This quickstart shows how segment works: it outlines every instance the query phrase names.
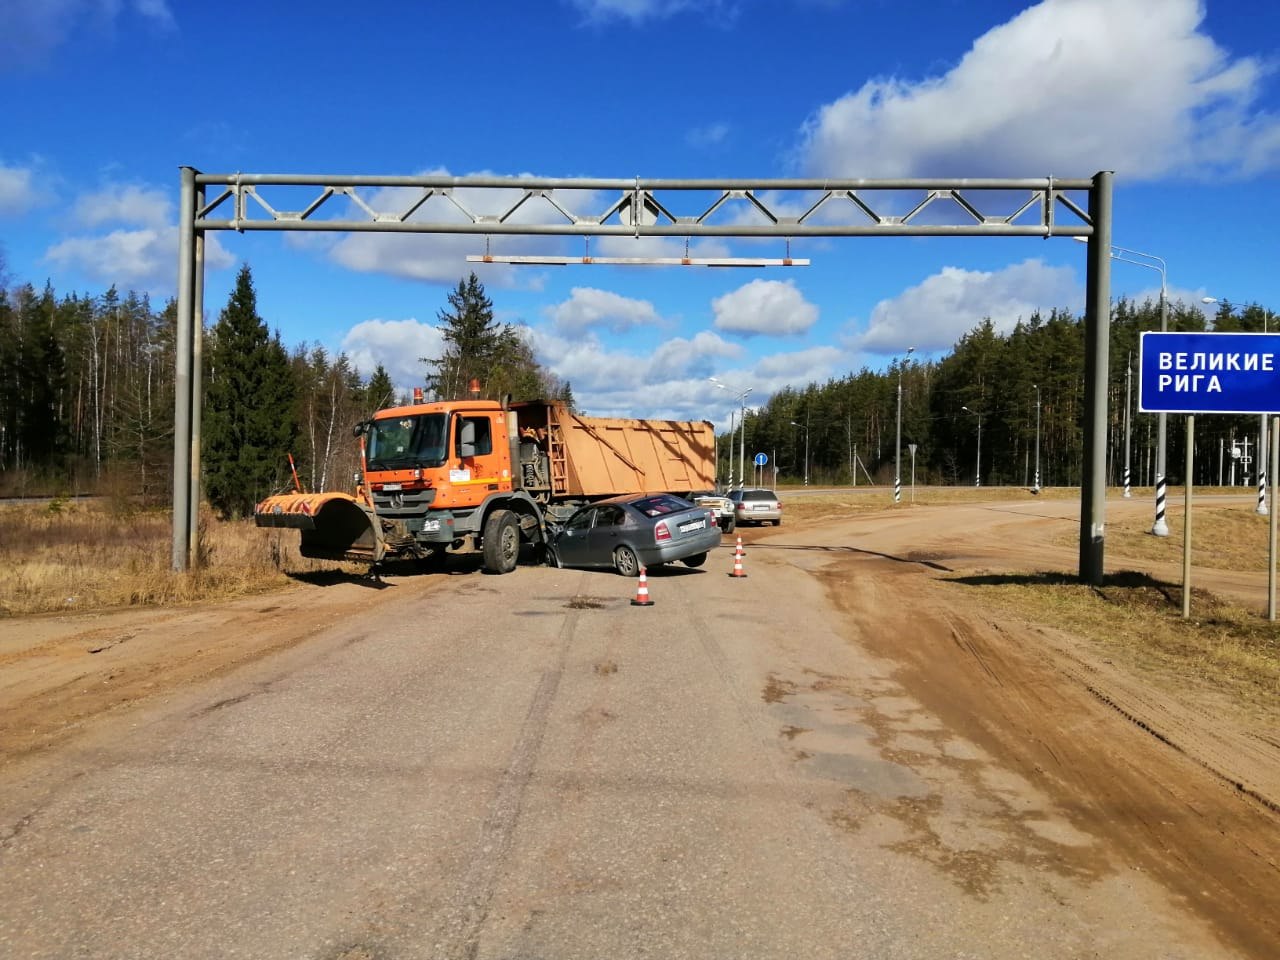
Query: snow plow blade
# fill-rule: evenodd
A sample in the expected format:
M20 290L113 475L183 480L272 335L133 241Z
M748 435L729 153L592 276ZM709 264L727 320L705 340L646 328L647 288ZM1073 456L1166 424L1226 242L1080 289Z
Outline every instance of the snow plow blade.
M296 493L269 497L255 506L255 522L258 527L297 529L301 531L300 553L307 558L376 563L382 560L386 551L385 541L378 533L378 523L368 506L348 493L329 492L308 494Z

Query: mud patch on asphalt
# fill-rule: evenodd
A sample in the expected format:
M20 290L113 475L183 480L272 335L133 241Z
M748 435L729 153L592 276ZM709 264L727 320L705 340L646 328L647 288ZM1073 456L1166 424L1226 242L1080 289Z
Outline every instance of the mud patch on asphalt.
M869 676L862 682L805 669L799 682L771 673L764 691L788 754L804 776L841 788L826 806L825 817L844 832L873 838L879 847L927 863L969 896L985 902L1026 869L1079 882L1098 880L1110 870L1104 848L1090 835L1074 827L1030 781L1001 767L980 747L953 733L933 714L886 677Z
M797 686L794 682L781 678L770 672L761 695L764 702L772 704L781 702L795 693Z

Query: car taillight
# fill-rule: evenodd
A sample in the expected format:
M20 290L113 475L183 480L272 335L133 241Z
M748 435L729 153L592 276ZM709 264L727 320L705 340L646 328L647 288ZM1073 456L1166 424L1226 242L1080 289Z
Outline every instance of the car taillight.
M782 509L783 508L781 502L777 503L776 508L780 513Z
M711 524L715 524L717 521L717 511L713 510L708 510L708 519Z
M660 521L655 528L655 537L658 542L666 541L671 539L671 533L665 521Z

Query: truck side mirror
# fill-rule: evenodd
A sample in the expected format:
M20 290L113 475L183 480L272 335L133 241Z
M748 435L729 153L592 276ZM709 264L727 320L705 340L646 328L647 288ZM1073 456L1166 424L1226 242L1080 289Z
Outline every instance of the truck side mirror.
M358 437L366 433L369 427L370 423L369 421L360 421L353 426L352 433L353 436Z
M459 435L459 456L463 458L476 457L476 426L474 421L466 420L461 423Z

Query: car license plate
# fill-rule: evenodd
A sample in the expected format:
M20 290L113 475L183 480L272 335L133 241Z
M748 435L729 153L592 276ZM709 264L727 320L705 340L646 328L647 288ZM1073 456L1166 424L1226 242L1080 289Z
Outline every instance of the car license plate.
M388 492L402 491L402 484L398 483L384 483L381 490Z
M769 509L768 505L762 504L758 504L753 507L754 510L765 510Z
M425 532L438 532L440 528L440 521L437 519L429 519L424 521L422 529Z
M680 531L686 533L701 529L705 529L706 525L706 520L697 520L684 523L679 526Z

